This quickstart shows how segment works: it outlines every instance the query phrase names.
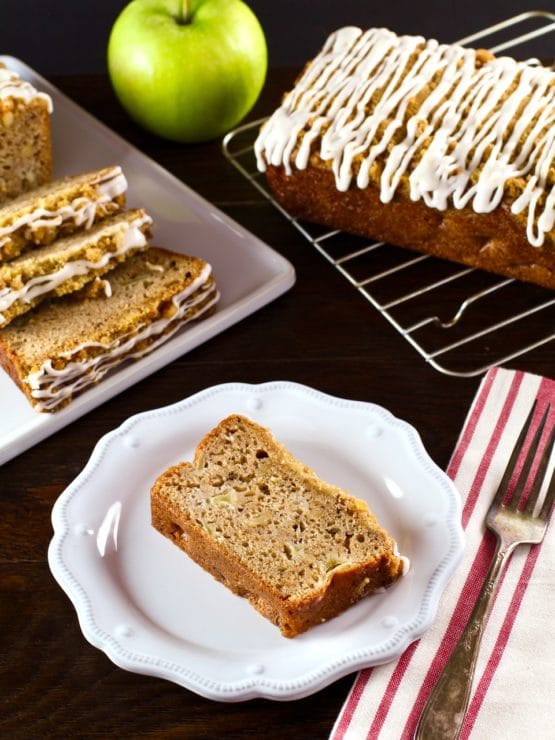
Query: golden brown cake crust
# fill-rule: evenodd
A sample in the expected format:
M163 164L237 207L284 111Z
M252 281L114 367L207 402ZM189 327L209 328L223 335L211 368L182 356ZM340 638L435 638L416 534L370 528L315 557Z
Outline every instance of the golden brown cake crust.
M345 192L338 191L331 170L314 167L294 171L289 177L282 168L269 165L266 173L268 182L278 201L293 216L365 237L416 250L484 270L555 289L555 244L548 237L542 247L534 247L529 243L523 230L505 205L489 213L476 213L470 208L459 210L452 208L442 211L427 207L422 201L412 201L398 193L389 204L380 202L379 189L371 184L364 189L352 188Z
M363 597L391 584L403 573L403 562L395 552L394 543L362 502L318 479L315 473L298 461L263 427L238 414L226 418L198 444L193 463L184 462L170 468L159 477L151 489L151 514L153 526L234 593L247 598L254 608L279 627L284 636L292 637L339 614ZM231 545L229 526L221 522L222 535L218 537L201 517L186 489L194 488L207 507L216 490L221 491L243 471L251 483L237 486L244 491L238 510L235 536L252 521L252 504L257 490L269 488L261 494L266 506L278 506L272 499L284 466L295 476L332 503L333 521L341 529L346 511L350 523L358 522L360 529L354 529L347 537L367 535L368 549L358 543L356 553L350 551L348 542L338 546L328 525L308 517L307 536L311 542L319 526L328 527L324 547L327 554L342 549L350 555L337 569L333 569L322 579L292 588L287 581L297 573L289 557L281 560L276 545L282 548L286 543L267 534L284 513L283 509L272 508L274 521L262 522L262 532L253 527L249 531L253 546L272 553L280 575L276 577L266 569L257 566L258 556L246 555L241 549L246 543ZM235 442L240 467L220 461L228 459L223 452L219 454L221 439L246 430L257 443L252 450L252 455L258 456L261 448L265 453L259 466L248 453ZM301 501L290 488L286 495L287 507L294 509ZM219 479L214 490L209 486L214 475ZM312 499L313 511L318 511L317 501Z

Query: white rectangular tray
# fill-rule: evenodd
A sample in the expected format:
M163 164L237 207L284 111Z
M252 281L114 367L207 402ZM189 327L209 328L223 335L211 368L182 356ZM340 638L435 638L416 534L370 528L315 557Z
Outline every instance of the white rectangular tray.
M129 207L144 207L155 220L153 244L201 257L211 263L221 296L216 314L195 324L190 324L160 348L141 360L123 366L86 391L68 406L55 414L39 414L32 409L24 396L4 372L0 369L0 464L4 463L127 388L265 305L286 291L295 283L295 273L291 264L268 246L201 197L176 178L85 111L25 64L12 57L0 56L0 61L52 97L54 106L52 121L54 177L83 172L115 164L121 165L129 181L128 202Z

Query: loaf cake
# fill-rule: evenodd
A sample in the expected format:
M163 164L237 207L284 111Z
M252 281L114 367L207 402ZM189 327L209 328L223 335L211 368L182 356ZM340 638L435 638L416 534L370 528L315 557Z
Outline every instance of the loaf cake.
M295 458L276 440L268 429L241 415L230 415L206 435L198 445L192 463L182 462L168 469L158 477L151 489L152 525L216 578L238 595L246 597L255 608L277 626L285 637L292 637L337 615L362 598L393 583L403 573L404 561L397 553L395 542L379 525L366 503L319 479L315 473Z
M219 298L210 265L201 259L153 247L135 254L100 279L104 285L101 291L93 291L87 286L79 292L49 301L0 330L0 363L38 412L54 412L64 407L80 392L98 381L109 371L125 361L142 357L169 339L177 330L188 322L210 314Z
M277 200L295 217L422 252L555 289L555 71L533 62L522 62L455 45L446 45L417 36L399 36L388 30L344 27L331 35L318 55L306 66L295 85L261 129L255 145L258 167L264 172Z
M124 207L127 187L127 182L120 166L112 166L97 171L66 177L38 188L9 202L0 209L0 264L4 261L12 259L33 246L47 245L57 239L71 234L80 229L87 229L104 217L115 214Z
M78 290L96 277L104 274L138 250L146 248L152 220L144 210L136 209L123 212L107 218L90 229L56 241L49 245L38 248L0 265L0 326L6 326L16 317L25 313L47 297L60 296Z
M52 100L47 94L38 91L28 82L21 79L17 74L0 63L0 204L49 181L51 177L52 167L50 116L52 109Z

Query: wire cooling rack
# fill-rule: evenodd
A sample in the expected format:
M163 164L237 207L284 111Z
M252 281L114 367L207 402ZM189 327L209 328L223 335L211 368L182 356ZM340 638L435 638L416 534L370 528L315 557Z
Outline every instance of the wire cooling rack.
M439 372L453 376L468 377L480 375L495 365L501 365L555 340L555 294L535 286L496 276L379 242L372 243L339 231L330 231L294 218L276 202L267 188L262 174L257 171L253 147L262 119L238 128L228 134L223 141L223 153L232 163L300 232L392 325L427 362ZM536 11L521 14L459 40L463 44L473 44L478 41L495 53L519 47L527 50L526 58L536 54L533 44L541 37L555 32L555 14ZM399 292L400 284L412 286L409 292ZM525 345L520 342L524 328L527 339Z

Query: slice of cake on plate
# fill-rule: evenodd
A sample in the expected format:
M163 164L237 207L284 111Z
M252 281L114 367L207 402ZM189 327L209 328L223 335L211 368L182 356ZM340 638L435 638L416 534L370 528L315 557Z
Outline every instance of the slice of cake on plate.
M181 462L162 473L151 488L152 525L216 578L238 595L246 597L255 609L279 627L284 636L292 637L339 614L355 602L390 585L402 575L407 561L398 554L395 542L379 524L365 502L322 480L275 439L270 430L241 415L232 415L223 420L199 442L192 463Z

